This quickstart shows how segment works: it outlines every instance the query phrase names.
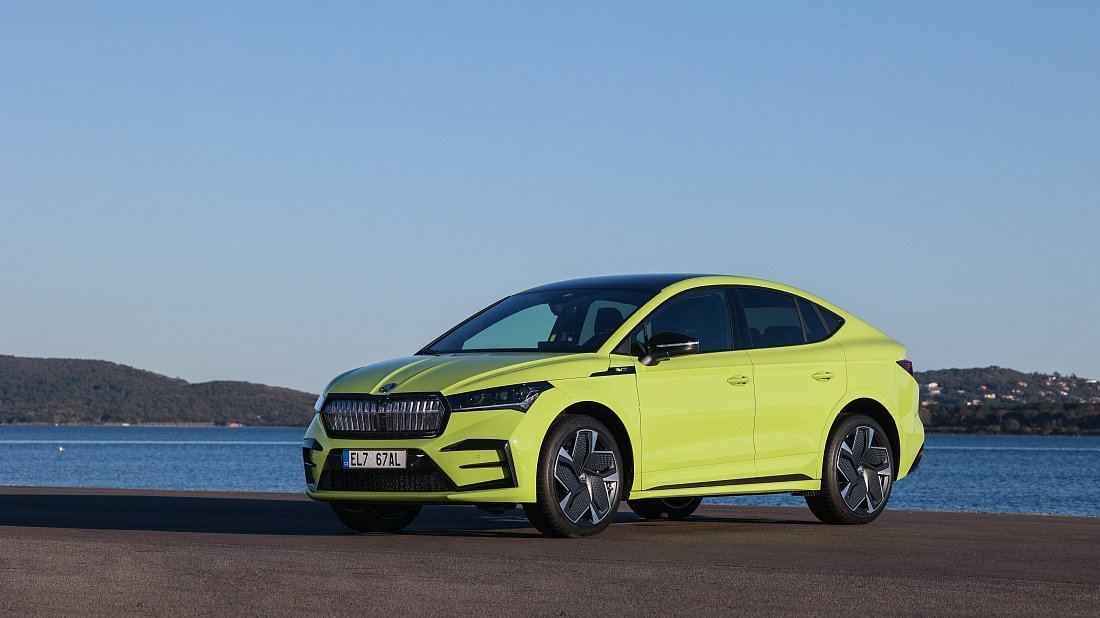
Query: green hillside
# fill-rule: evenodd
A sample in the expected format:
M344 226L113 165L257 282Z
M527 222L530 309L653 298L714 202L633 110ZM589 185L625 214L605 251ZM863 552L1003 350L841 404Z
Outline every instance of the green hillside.
M951 369L917 372L916 377L921 386L922 417L929 431L967 433L1002 433L1058 435L1100 435L1100 380L1060 374L1026 373L994 366L985 368Z
M0 356L0 423L192 423L262 425L306 425L312 416L316 396L289 389L242 382L220 381L193 384L185 381L105 361Z

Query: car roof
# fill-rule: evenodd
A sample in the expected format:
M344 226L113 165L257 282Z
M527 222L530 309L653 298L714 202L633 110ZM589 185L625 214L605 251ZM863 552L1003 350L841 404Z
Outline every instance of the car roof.
M657 292L673 284L689 279L711 276L704 274L667 273L663 274L643 274L600 276L574 279L547 284L526 290L527 292L569 289L599 288L606 289L628 289Z

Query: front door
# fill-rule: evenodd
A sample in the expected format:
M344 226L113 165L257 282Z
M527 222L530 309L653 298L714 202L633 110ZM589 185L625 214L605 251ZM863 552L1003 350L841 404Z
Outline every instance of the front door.
M754 416L753 368L746 351L735 349L735 339L725 289L713 288L686 292L671 299L654 312L634 335L635 346L644 346L653 335L663 332L681 333L700 343L700 353L665 360L654 366L646 366L635 360L641 417L643 489L661 489L682 486L701 485L754 476L753 422Z

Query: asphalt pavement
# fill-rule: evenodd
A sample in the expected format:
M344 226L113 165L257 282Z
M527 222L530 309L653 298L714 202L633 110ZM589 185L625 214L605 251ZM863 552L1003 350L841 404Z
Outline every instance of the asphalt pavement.
M1100 611L1100 518L889 510L871 526L823 526L802 508L706 506L683 522L645 521L624 510L606 532L596 538L559 540L540 537L518 510L494 517L470 507L429 507L405 534L358 535L345 530L325 505L295 494L23 488L0 487L0 612L13 614L128 615L354 615L380 618L407 614L596 616L622 614L656 615L804 614L1099 615Z

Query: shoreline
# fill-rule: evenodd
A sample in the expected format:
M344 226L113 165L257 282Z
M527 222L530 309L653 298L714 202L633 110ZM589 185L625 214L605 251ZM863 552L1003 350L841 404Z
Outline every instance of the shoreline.
M161 422L139 423L120 423L0 423L0 428L7 427L205 427L235 429L240 428L300 428L305 429L309 424L300 425L249 425L245 424L229 425L205 422Z
M0 430L5 427L164 427L168 428L175 427L185 428L202 427L234 429L249 429L262 428L285 429L300 429L304 431L308 424L296 425L250 425L246 424L228 425L205 422L161 422L139 423L0 423ZM1014 437L1018 436L1039 437L1100 437L1100 432L1066 433L1018 432L993 431L985 432L962 431L951 429L930 429L925 427L925 435L997 436Z

